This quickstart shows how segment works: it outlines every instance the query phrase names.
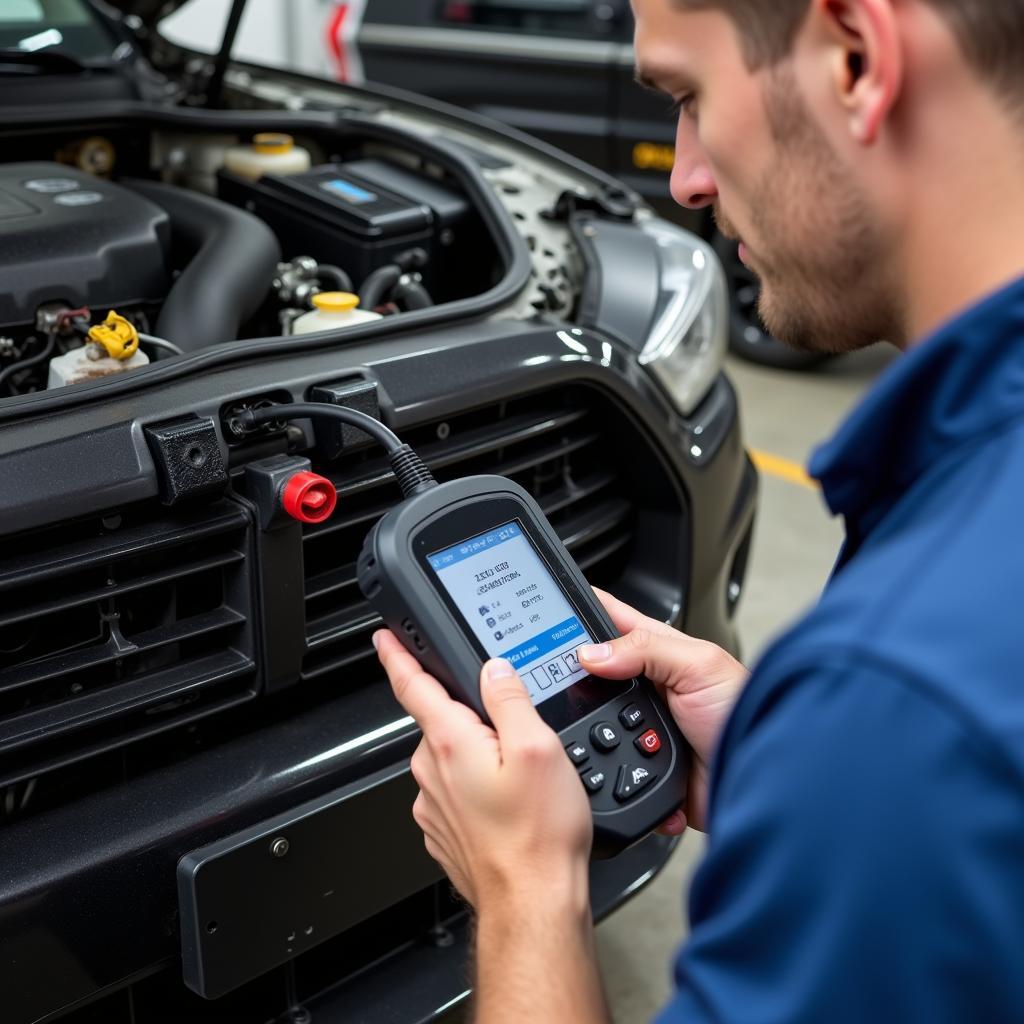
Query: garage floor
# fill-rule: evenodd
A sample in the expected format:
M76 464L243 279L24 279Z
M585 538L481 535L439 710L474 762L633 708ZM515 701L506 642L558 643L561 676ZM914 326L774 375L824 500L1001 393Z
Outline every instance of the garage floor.
M842 537L841 523L831 520L815 486L801 479L797 467L804 466L813 447L828 437L873 379L895 357L892 350L880 347L835 361L807 374L779 372L733 360L728 370L740 393L746 442L761 467L761 503L747 585L738 617L746 662L751 665L766 643L815 599L830 570ZM665 870L644 891L598 928L598 945L606 985L617 1024L647 1023L667 1000L671 990L670 960L685 934L684 893L703 852L703 836L688 833Z

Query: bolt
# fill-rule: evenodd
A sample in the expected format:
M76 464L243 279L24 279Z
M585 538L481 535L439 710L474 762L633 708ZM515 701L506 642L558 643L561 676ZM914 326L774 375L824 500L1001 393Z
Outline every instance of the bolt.
M278 837L272 841L270 848L271 855L276 858L283 858L288 852L290 848L290 843L285 837Z

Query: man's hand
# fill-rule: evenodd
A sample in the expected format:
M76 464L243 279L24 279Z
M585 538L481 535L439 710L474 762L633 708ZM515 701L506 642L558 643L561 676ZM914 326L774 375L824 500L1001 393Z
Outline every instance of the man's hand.
M410 763L420 790L412 811L425 836L426 847L475 910L476 1020L497 1024L561 1024L574 1019L599 1024L610 1020L596 964L589 896L588 859L593 834L589 801L557 735L539 717L524 686L507 661L491 661L483 669L480 694L494 728L484 725L472 709L452 699L438 681L425 672L386 629L374 635L374 642L399 702L421 727L424 736Z
M580 664L594 675L618 680L643 674L655 684L676 722L693 749L694 757L685 811L676 812L660 829L669 834L680 834L689 825L704 831L706 819L709 765L722 729L749 675L745 667L717 645L690 637L661 622L646 616L606 593L595 591L618 629L624 635L609 643L584 647L579 650Z
M423 739L412 758L411 769L420 791L412 812L425 835L427 851L439 862L462 895L478 909L554 898L566 901L578 915L588 912L588 860L592 836L592 821L587 797L556 733L538 715L521 680L506 661L489 661L481 675L481 698L495 728L487 727L469 707L452 699L440 683L427 673L388 630L375 634L374 642L398 700L423 730Z

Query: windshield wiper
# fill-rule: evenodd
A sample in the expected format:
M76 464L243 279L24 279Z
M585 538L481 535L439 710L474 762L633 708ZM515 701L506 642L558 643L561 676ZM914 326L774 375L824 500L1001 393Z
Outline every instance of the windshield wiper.
M0 74L33 75L58 74L78 74L96 69L93 65L87 65L65 52L51 49L31 51L27 51L16 48L0 48Z

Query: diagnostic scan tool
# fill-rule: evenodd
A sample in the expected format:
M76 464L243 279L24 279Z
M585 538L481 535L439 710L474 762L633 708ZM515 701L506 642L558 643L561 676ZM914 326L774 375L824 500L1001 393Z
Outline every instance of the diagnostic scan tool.
M646 679L615 681L590 676L581 666L576 653L581 645L605 641L619 634L534 499L518 485L502 476L479 476L438 485L413 496L386 514L369 534L358 563L359 584L365 596L408 650L457 697L488 721L478 688L482 663L493 656L508 659L523 680L541 716L557 732L590 797L594 819L596 852L610 855L644 836L671 814L685 798L689 748Z
M594 850L599 855L612 855L648 834L684 802L689 764L688 745L645 678L616 681L592 677L581 668L577 652L581 645L609 640L619 634L537 503L522 487L502 476L477 476L438 484L423 461L378 419L354 409L322 403L291 403L244 409L225 424L234 436L292 420L338 420L369 434L384 447L403 499L370 530L357 563L358 583L366 599L416 659L487 723L478 683L483 662L494 657L507 658L524 681L542 718L558 733L590 799L594 823ZM330 516L334 506L331 482L303 472L299 477L317 479L332 491L305 494L309 504L291 512L316 523ZM293 494L295 480L268 475L261 492L266 504L301 505L304 484Z

